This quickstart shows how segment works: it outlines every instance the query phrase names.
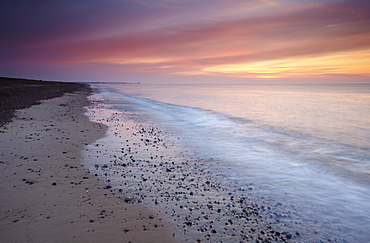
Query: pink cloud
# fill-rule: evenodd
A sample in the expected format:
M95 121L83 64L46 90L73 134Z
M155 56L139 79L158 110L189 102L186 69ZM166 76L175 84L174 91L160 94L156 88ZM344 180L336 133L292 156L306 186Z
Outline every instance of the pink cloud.
M276 1L277 4L269 4L264 1L255 1L246 6L244 1L239 1L234 5L217 0L214 5L208 8L198 1L190 1L186 3L182 1L166 0L156 2L144 1L127 1L124 6L117 0L114 5L117 9L112 9L107 5L95 2L102 10L97 16L86 11L75 9L71 16L76 23L67 20L62 24L57 24L55 19L49 24L45 24L38 28L37 35L30 35L30 31L23 30L27 35L10 36L3 41L2 55L0 61L4 66L59 64L78 65L83 66L87 63L105 66L110 63L113 67L128 72L139 72L178 73L184 71L197 70L214 65L261 62L286 58L308 58L356 50L370 50L370 32L368 28L370 24L369 5L359 1L346 2L335 5L322 3L316 4L301 4L294 2L294 8L289 9L281 6L289 6L289 2ZM63 11L56 16L67 17L68 7L63 7ZM124 11L125 6L132 11ZM62 28L52 29L54 25ZM84 16L77 16L82 12Z

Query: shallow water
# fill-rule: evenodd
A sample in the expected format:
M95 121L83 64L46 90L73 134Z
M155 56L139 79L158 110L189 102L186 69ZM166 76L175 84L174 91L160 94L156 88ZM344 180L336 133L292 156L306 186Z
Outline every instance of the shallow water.
M331 235L332 239L342 242L353 241L364 242L369 237L370 213L370 138L370 87L365 85L185 85L101 85L102 91L98 96L110 105L100 109L100 119L108 116L112 118L112 111L123 112L129 110L135 119L157 125L171 137L173 147L188 148L201 160L209 162L203 164L228 191L239 191L239 195L253 195L254 200L262 200L265 205L279 205L280 211L288 215L285 224L295 227L306 234L306 239L321 239L316 235ZM110 139L110 144L120 144L120 139ZM244 188L254 188L246 193ZM182 151L174 149L173 154Z

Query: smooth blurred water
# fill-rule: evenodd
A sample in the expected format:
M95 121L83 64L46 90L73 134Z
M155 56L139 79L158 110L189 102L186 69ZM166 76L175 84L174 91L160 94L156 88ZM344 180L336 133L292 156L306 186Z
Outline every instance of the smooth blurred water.
M353 227L365 236L369 236L370 214L370 85L181 85L177 84L159 85L116 85L108 84L99 86L106 90L100 95L112 103L129 102L136 105L137 110L149 117L153 121L176 133L186 145L191 147L203 157L221 161L223 167L217 167L220 173L226 172L230 180L252 181L266 188L268 194L284 198L294 204L301 205L305 211L303 216L309 218L325 218L330 222Z

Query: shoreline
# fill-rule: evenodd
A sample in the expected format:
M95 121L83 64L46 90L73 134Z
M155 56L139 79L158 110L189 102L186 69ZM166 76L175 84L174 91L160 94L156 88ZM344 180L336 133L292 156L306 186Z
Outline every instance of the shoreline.
M280 215L285 212L274 202L258 196L259 186L252 183L246 183L229 180L224 175L217 172L220 161L199 157L192 147L183 146L180 137L150 120L136 109L136 105L124 100L120 103L116 100L111 104L108 98L97 94L97 106L93 106L88 112L92 120L110 127L106 136L87 146L84 156L86 166L109 187L124 191L134 199L140 202L156 211L166 214L176 228L179 235L187 242L242 242L247 241L264 242L289 242L301 239L301 233L295 229L287 227L280 219Z
M278 187L274 190L262 180L238 176L232 168L232 162L210 154L203 154L201 149L207 148L207 146L197 148L188 142L193 140L187 133L193 127L176 128L176 120L167 119L165 110L159 107L158 112L145 102L136 102L140 97L133 98L129 95L119 95L120 91L104 91L95 95L98 104L88 111L92 120L109 126L107 135L86 147L86 157L90 162L85 164L107 185L123 190L156 211L163 212L171 218L179 233L188 242L241 242L245 241L264 242L306 242L361 241L367 234L365 229L347 224L323 210L320 205L307 203L304 197L299 198L292 194L279 191Z
M178 242L177 236L173 238L174 230L161 215L138 203L125 202L124 196L112 188L104 188L105 185L86 170L81 160L81 152L87 144L91 143L100 138L104 137L107 127L90 121L88 117L84 115L85 107L90 104L86 97L91 93L87 90L81 90L74 93L66 93L60 97L44 100L40 104L16 111L16 116L8 123L0 128L0 151L1 157L0 166L1 180L0 189L1 193L0 208L0 237L8 242L47 242L51 239L55 242L100 242L104 241L115 242Z
M358 241L358 236L352 233L332 235L331 228L320 228L320 222L314 222L300 216L299 206L287 204L285 200L280 201L269 194L264 194L264 187L252 181L231 180L223 169L221 160L203 157L192 147L184 146L184 138L154 122L133 103L122 101L110 102L109 96L91 94L92 89L85 85L83 89L74 89L54 98L36 101L36 105L17 111L13 120L0 128L0 196L0 237L8 242L55 242L192 242L236 242L251 241L258 242L335 241L339 239L345 241ZM343 224L341 232L347 230Z

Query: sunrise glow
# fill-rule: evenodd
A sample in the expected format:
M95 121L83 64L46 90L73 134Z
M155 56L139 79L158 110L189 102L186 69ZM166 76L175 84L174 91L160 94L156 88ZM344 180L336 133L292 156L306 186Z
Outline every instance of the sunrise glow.
M228 74L253 78L285 78L309 75L339 74L360 75L369 75L370 65L370 52L350 52L352 53L336 54L313 58L298 58L281 59L274 61L270 61L241 64L232 64L213 66L203 69L204 74L209 73Z
M329 79L343 77L365 81L370 79L370 4L365 1L319 1L307 3L285 0L215 1L211 4L197 1L137 1L133 0L123 1L116 0L111 3L92 1L87 7L72 1L63 1L63 3L51 3L43 0L37 4L20 3L14 4L10 2L3 5L5 17L1 24L3 30L1 43L0 73L4 76L18 76L82 81L97 80L130 80L134 79L149 80L154 77L176 81L189 76L205 76L209 81L214 77L220 77L243 80L319 78Z

